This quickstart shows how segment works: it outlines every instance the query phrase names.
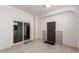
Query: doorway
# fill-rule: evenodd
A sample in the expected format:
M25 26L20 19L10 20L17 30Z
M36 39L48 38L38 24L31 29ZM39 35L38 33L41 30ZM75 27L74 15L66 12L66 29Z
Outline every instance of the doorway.
M55 40L56 42L55 35L56 23L57 22L48 22L47 25L47 41L46 39L45 43L49 43L50 44L55 45Z

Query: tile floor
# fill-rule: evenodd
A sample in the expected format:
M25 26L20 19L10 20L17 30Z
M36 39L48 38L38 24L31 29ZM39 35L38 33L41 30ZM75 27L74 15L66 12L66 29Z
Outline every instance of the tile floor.
M79 50L78 50L75 48L70 47L62 45L56 44L57 45L52 45L44 43L44 41L42 40L35 40L28 42L19 44L11 47L7 49L0 51L0 53L78 53L79 51Z

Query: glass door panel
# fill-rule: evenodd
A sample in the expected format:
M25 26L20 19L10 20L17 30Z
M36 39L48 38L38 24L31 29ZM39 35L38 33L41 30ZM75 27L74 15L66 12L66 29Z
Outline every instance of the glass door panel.
M22 25L23 26L22 22L20 22L14 21L14 43L21 42L22 40L22 34L23 30L22 27L23 29Z
M26 40L30 39L30 24L28 23L24 23L24 40Z

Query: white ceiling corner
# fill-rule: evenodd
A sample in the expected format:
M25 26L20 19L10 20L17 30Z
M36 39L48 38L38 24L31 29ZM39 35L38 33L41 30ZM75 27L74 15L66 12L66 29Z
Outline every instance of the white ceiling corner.
M66 7L70 6L68 5L50 5L50 7L49 8L45 8L45 5L13 5L11 6L17 8L26 12L28 12L32 14L40 14L52 11L54 11L54 10Z

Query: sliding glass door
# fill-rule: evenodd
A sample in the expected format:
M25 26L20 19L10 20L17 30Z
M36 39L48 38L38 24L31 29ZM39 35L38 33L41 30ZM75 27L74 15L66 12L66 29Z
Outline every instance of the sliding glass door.
M30 23L26 23L15 21L14 22L14 38L13 43L17 43L22 41L30 39ZM23 38L24 38L24 39L23 40Z
M22 40L22 36L23 28L22 30L23 23L21 22L14 21L14 43L21 42Z

